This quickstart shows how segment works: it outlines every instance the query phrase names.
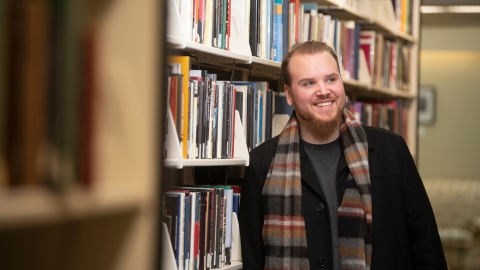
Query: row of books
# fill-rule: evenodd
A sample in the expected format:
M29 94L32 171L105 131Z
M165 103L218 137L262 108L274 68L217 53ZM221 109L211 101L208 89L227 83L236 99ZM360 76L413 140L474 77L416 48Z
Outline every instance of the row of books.
M166 94L174 123L182 151L183 159L217 159L234 158L235 113L238 112L241 124L248 149L250 150L272 137L272 119L274 107L274 95L267 82L233 81L219 80L216 74L212 74L205 70L191 70L189 56L175 56L168 59L171 67L167 72L168 82Z
M238 217L240 202L240 186L181 186L183 187L173 188L163 193L162 198L162 220L167 226L178 270L203 270L220 268L231 264L232 232L232 216L234 212Z
M81 182L89 185L92 180L92 145L93 127L94 73L96 47L95 26L86 22L86 7L84 1L75 0L71 1L3 1L0 5L0 164L0 184L12 185L37 184L47 183L56 187Z
M183 159L225 159L234 157L235 112L239 115L240 124L243 128L243 133L249 151L279 133L288 119L293 109L287 103L284 93L279 93L269 90L267 82L232 81L218 80L216 74L210 74L205 70L190 70L189 65L185 71L182 64L171 62L174 67L168 75L169 80L168 95L169 106L183 154ZM384 102L371 102L357 103L352 109L357 113L364 124L378 126L385 128L406 136L406 109L402 107L400 100L390 101ZM187 61L183 64L189 64L187 56L177 56ZM376 62L381 63L375 56L369 63ZM388 117L382 112L390 112ZM381 106L389 110L380 110ZM377 119L377 115L386 117ZM183 74L188 71L188 78ZM378 69L374 64L372 69ZM377 43L370 46L379 46ZM182 85L186 78L186 84Z
M175 4L179 12L185 39L222 49L229 50L229 39L230 35L232 0L176 0L171 2Z
M410 66L411 58L410 47L405 42L398 39L394 41L385 39L383 34L373 31L360 31L360 48L366 57L366 61L370 76L372 85L397 90L408 90L410 82Z
M395 15L397 19L397 29L405 33L412 33L412 17L413 1L411 0L391 0L394 10Z
M309 40L316 40L325 42L333 48L337 54L341 71L344 78L349 79L360 80L361 65L362 57L365 59L367 72L369 76L367 78L372 85L394 89L404 89L408 88L409 82L409 67L410 47L399 39L393 40L387 40L382 33L370 30L361 30L361 25L352 20L346 21L340 20L319 12L319 7L317 3L302 3L300 6L300 17L299 22L300 26L299 35L299 39L301 42Z
M315 38L318 34L313 34L317 21L321 24L322 20L316 16L325 16L327 20L334 20L331 16L327 15L329 8L324 6L319 6L317 2L300 2L300 0L175 0L174 2L179 12L186 39L225 50L229 49L230 32L232 24L232 12L238 13L241 21L236 23L242 24L245 29L250 48L253 56L276 61L280 61L292 45L298 42L314 39L321 41L321 37ZM397 22L397 28L406 33L411 32L411 26L412 0L392 0L392 6ZM360 11L361 1L355 0L345 0L338 3L348 5ZM311 34L305 24L311 24L315 26L310 28ZM311 23L309 17L313 17Z
M396 100L372 101L358 101L348 104L347 107L363 125L384 128L402 136L407 141L408 111L401 100L395 99Z

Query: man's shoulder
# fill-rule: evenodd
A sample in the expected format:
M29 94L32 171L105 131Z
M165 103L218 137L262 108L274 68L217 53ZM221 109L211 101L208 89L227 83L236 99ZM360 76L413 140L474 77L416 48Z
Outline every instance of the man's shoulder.
M369 143L372 142L376 142L383 143L381 142L390 143L397 142L405 140L403 138L403 137L389 130L383 128L368 126L362 126L366 134Z
M272 138L266 141L260 145L250 151L250 159L259 157L260 158L272 157L275 153L278 142L279 135Z
M399 157L409 152L407 144L403 137L391 131L382 128L366 126L363 126L367 137L368 142L368 146L370 150L380 150L375 152L381 159L390 160L391 157L395 156Z
M268 172L273 158L275 154L278 141L278 136L263 143L250 151L249 156L250 154L249 166L248 170L254 171L258 178L264 181Z

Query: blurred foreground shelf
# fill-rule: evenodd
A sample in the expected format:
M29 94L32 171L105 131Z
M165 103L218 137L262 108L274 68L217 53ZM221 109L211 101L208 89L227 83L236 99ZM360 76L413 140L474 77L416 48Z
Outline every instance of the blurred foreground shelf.
M135 211L141 208L142 203L146 203L142 197L131 192L131 189L125 188L116 188L88 190L80 188L72 189L61 193L52 191L42 187L30 187L25 187L0 189L0 230L30 226L58 223L65 221L84 219L100 215Z

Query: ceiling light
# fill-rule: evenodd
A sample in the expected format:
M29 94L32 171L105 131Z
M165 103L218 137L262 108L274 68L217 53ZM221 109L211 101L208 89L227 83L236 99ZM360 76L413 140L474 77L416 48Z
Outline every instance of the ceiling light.
M421 13L480 13L480 6L478 5L458 5L456 6L421 6L420 9Z

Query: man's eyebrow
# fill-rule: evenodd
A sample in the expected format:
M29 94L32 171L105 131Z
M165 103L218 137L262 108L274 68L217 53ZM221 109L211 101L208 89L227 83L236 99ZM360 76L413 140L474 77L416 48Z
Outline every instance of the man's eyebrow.
M314 78L306 77L308 78L303 78L298 81L298 83L302 83L302 82L315 80ZM340 76L337 72L333 72L324 76L327 77L332 77L332 76L336 77L340 77Z
M315 81L315 80L314 78L306 77L308 78L303 78L298 81L297 83L298 85L302 84L306 82Z
M338 78L339 74L337 72L333 72L325 76L328 77L333 76L337 76Z

